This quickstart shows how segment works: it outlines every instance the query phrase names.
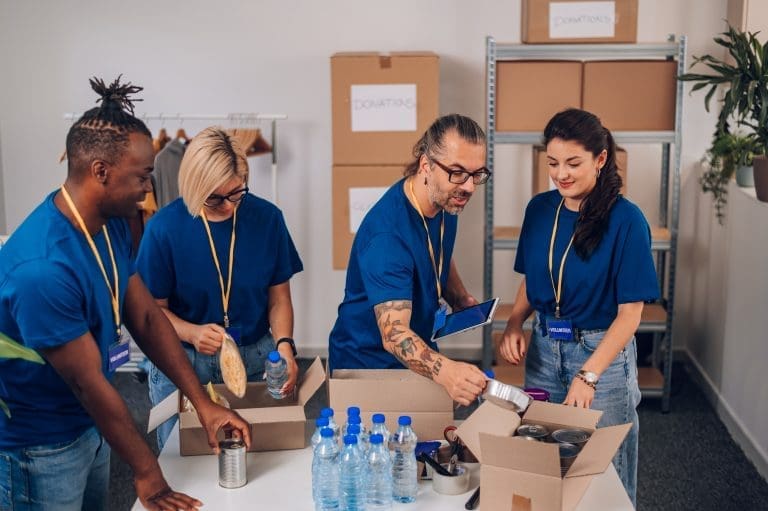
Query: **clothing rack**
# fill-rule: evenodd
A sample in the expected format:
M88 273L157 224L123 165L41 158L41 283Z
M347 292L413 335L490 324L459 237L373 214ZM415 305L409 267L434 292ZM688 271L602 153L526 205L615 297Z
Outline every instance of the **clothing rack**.
M144 121L154 120L165 121L183 121L187 120L196 121L200 120L213 121L227 121L232 124L242 124L261 121L269 121L271 125L271 138L270 142L272 147L271 178L271 196L274 204L278 205L277 176L277 121L286 119L288 115L280 114L240 113L218 114L197 114L165 113L164 112L153 114L136 114L135 116ZM82 112L70 112L64 114L64 119L70 121L74 121L82 116Z

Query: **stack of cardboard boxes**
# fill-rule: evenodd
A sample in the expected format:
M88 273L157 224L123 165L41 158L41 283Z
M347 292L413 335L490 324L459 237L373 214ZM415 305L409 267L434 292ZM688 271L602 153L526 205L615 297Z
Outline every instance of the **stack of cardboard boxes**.
M335 53L331 58L333 149L332 193L333 205L333 269L346 269L354 235L365 214L384 192L402 176L403 169L412 157L413 145L438 115L439 85L439 58L433 52L404 52L385 54L369 52Z

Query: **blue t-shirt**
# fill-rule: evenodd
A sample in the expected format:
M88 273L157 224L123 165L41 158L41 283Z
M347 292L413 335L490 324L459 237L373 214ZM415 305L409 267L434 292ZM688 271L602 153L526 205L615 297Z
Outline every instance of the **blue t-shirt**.
M155 298L168 300L169 309L183 320L196 324L222 323L224 313L219 278L202 218L191 217L181 197L159 210L148 223L141 242L137 259L137 268L151 293ZM229 300L229 318L231 326L241 328L241 344L252 344L269 332L268 303L269 287L287 282L294 274L304 269L279 208L267 201L249 194L243 200L237 210L232 287ZM225 287L228 281L229 251L233 217L223 221L209 223Z
M384 349L373 309L375 305L391 300L408 300L412 302L411 329L434 350L438 349L436 344L430 341L435 313L439 307L435 275L427 245L427 236L421 217L407 199L404 189L404 180L400 180L388 190L366 215L356 234L351 251L347 274L344 300L339 306L337 319L329 339L329 369L343 368L348 369L365 368L369 369L404 368L400 361ZM457 216L440 212L433 218L426 218L437 264L440 256L440 229L443 218L445 222L443 243L444 257L441 285L445 290L457 229Z
M650 227L639 208L623 197L619 197L610 213L608 228L603 238L588 260L579 257L572 246L565 263L561 296L561 317L570 319L574 327L581 329L607 329L616 317L619 304L655 300L659 297L658 283L651 250ZM535 310L543 315L552 316L555 310L555 298L548 268L549 244L557 208L562 198L557 190L536 195L529 203L526 210L514 268L517 272L525 275L528 301ZM568 210L564 204L561 209L553 254L553 277L556 285L563 254L574 231L578 213Z
M90 331L101 350L103 373L109 378L107 354L109 346L117 340L110 294L98 265L84 235L64 215L53 203L54 192L45 199L16 230L0 251L0 331L21 344L37 350L59 346L71 341ZM17 359L0 359L0 398L6 402L12 415L10 419L0 412L0 449L70 441L95 424L70 389L50 364L41 365ZM107 225L119 275L121 312L129 278L135 271L131 255L131 238L127 223L121 219L111 219ZM113 282L112 267L102 231L93 236L109 278Z

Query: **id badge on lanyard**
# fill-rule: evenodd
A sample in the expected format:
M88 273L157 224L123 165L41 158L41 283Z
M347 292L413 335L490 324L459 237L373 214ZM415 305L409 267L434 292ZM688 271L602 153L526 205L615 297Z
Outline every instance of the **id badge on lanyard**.
M130 358L130 347L129 338L125 331L121 330L121 333L114 344L110 345L108 352L108 368L109 372L114 372L119 367L126 363Z
M233 339L235 343L239 346L241 345L242 331L242 327L238 325L232 325L225 328L227 334Z
M548 317L546 320L546 326L547 334L550 339L569 341L574 340L574 334L571 320L566 318L558 318Z
M441 328L445 325L447 313L448 306L446 301L442 297L439 300L439 307L435 313L434 318L432 333L432 337L434 337L435 333Z

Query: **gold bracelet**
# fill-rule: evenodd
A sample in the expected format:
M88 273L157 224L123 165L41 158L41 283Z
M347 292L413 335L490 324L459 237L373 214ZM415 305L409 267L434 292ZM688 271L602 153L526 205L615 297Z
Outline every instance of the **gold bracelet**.
M578 373L577 373L575 377L579 379L594 390L596 390L596 384L597 383L588 381L582 374Z

